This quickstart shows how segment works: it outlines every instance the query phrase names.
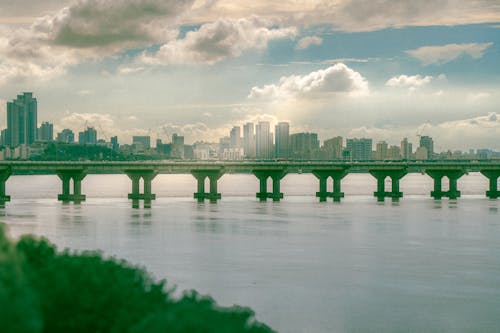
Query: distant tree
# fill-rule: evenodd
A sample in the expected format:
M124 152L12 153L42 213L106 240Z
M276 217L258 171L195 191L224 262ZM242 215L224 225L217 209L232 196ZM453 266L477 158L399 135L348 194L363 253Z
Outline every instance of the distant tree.
M201 296L195 291L186 292L179 300L174 298L171 290L166 289L165 281L156 282L144 270L115 259L104 259L100 253L94 252L73 253L68 250L57 252L56 247L44 239L38 239L31 236L23 236L15 244L6 238L3 225L0 224L0 325L1 333L20 332L153 332L273 332L270 328L256 321L252 310L236 306L228 308L218 307L211 297Z

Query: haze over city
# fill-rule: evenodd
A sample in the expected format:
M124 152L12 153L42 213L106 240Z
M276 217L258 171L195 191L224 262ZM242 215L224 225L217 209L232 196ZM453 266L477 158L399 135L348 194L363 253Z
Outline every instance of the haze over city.
M431 136L438 145L435 150L481 148L500 149L499 77L500 5L497 1L435 1L401 2L396 5L391 1L315 1L304 4L286 1L273 4L263 1L186 1L120 0L44 1L23 0L0 4L0 112L0 128L6 128L5 105L21 92L30 91L37 97L39 118L53 123L56 133L67 127L77 133L87 125L99 128L106 136L117 135L121 142L131 143L133 135L147 135L165 140L175 133L185 137L187 143L203 140L215 142L227 135L233 126L241 126L247 122L269 121L272 127L280 121L288 121L295 132L317 132L321 141L335 136L373 138L374 142L384 140L396 146L404 136L417 143L417 135Z

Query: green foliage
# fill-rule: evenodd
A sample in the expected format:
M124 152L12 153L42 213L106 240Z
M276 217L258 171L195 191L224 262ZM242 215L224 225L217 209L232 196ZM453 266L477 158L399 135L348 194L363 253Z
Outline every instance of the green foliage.
M5 237L4 228L0 224L0 325L2 333L9 332L126 332L134 333L143 332L272 332L270 328L255 321L253 312L249 308L236 307L226 308L218 307L210 297L201 296L194 291L186 293L179 299L175 299L166 288L165 281L155 282L144 270L131 266L125 262L112 259L105 259L97 252L72 253L67 250L63 252L57 252L56 247L44 239L37 239L31 236L23 236L15 245Z

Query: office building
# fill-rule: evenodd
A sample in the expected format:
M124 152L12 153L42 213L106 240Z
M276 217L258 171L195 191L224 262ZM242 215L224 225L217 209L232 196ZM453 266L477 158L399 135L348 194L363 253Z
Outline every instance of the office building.
M241 142L241 127L239 126L235 126L231 129L230 134L230 144L231 148L240 148L242 147Z
M247 158L252 159L256 157L256 144L254 128L254 124L252 123L246 123L243 127L243 141L244 139L243 145L245 158Z
M259 122L256 127L256 159L273 159L272 141L272 135L270 131L270 122Z
M348 153L348 159L353 161L372 160L372 139L362 138L360 139L356 138L351 139L346 139L346 150Z
M111 146L111 147L114 151L118 151L119 149L119 144L117 136L114 136L110 138Z
M37 100L32 95L32 93L25 92L22 95L18 95L16 99L7 103L7 128L5 142L6 145L13 147L24 144L25 145L30 145L36 141L37 129Z
M151 140L150 136L133 136L132 139L132 143L136 148L138 150L147 150L151 148Z
M290 148L289 123L285 122L279 122L275 127L275 158L284 158L286 159L290 157Z
M176 159L184 159L184 136L180 136L175 133L172 136L171 149L170 153L170 157Z

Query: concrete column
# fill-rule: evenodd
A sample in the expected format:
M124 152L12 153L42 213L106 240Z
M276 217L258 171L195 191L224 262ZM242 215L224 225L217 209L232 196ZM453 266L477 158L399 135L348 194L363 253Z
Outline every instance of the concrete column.
M152 181L158 173L156 170L127 170L125 172L132 182L132 193L128 193L128 198L132 200L132 208L140 208L140 200L143 200L144 204L144 208L151 208L151 201L156 199L156 195L152 193ZM141 177L143 180L143 193L140 192L140 181Z
M222 194L218 193L217 184L218 179L223 175L223 171L219 170L192 170L191 173L197 180L197 192L194 193L193 197L199 201L197 202L202 202L206 199L208 199L213 203L217 202L218 199L221 199L221 195ZM205 192L205 179L208 177L210 184L210 188L208 193Z
M9 178L11 174L11 170L9 169L4 169L0 171L0 208L4 208L5 206L5 202L9 202L10 200L10 196L6 195L6 187L5 187L7 179Z
M256 193L256 197L261 201L265 201L269 198L271 198L276 202L280 201L283 197L283 193L280 192L280 180L288 173L284 170L254 170L253 172L255 176L259 179L260 185L260 192ZM271 176L273 183L273 190L271 193L267 192L267 179Z
M400 191L399 182L401 178L407 174L406 169L382 169L378 170L369 170L370 174L377 179L377 190L374 195L380 202L384 201L386 197L390 197L394 201L398 201L404 195ZM391 178L392 187L390 192L385 191L385 180L388 176Z
M498 179L500 176L500 169L496 170L481 170L480 172L489 179L489 190L486 191L486 196L491 199L495 199L500 198L500 192L498 189Z
M428 169L424 171L433 178L434 182L434 190L430 192L432 197L436 200L446 197L453 199L459 198L461 194L457 187L457 180L466 173L461 169L442 169L436 170ZM445 175L449 180L449 191L442 191L442 179Z
M76 204L86 200L86 196L81 193L81 181L85 178L86 174L84 170L58 170L57 173L62 182L62 193L58 195L58 200L64 203L72 202ZM73 179L73 193L71 193L70 182Z
M316 197L319 197L320 202L325 202L328 197L332 197L334 202L340 202L341 198L343 198L344 194L341 190L341 180L347 175L348 171L344 168L340 170L313 170L312 173L318 178L319 182L319 192L316 192ZM333 179L333 192L327 192L327 182L330 177Z

